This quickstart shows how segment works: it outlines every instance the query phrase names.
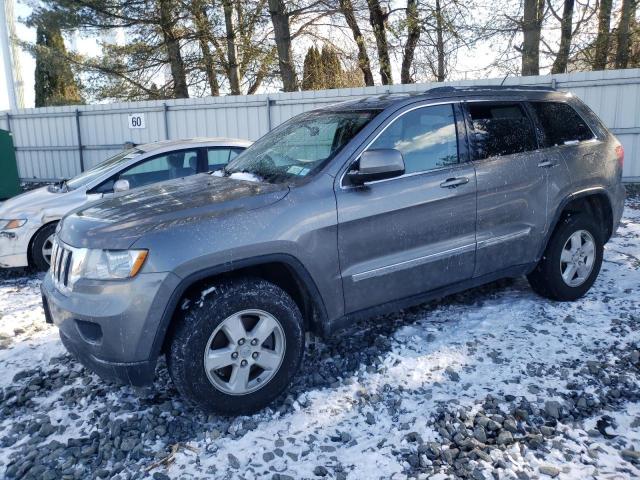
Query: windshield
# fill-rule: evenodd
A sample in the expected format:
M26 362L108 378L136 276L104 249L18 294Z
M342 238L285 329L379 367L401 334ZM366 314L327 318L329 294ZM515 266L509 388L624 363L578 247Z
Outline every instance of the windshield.
M135 147L121 152L114 156L109 158L90 169L71 179L65 182L67 188L72 190L85 185L98 178L118 164L123 163L143 153Z
M257 177L262 180L274 183L296 181L313 174L321 168L339 152L379 111L365 111L333 112L321 111L303 114L296 117L264 136L237 157L225 168L224 173L236 178L242 178L241 174Z

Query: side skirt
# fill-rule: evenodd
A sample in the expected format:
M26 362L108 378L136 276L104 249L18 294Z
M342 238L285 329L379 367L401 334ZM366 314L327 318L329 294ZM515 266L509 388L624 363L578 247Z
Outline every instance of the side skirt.
M516 277L530 273L535 267L535 263L511 267L479 277L469 279L416 295L385 303L347 314L330 322L324 323L323 336L330 336L343 329L348 327L355 322L365 319L390 313L451 295L495 281L500 279Z

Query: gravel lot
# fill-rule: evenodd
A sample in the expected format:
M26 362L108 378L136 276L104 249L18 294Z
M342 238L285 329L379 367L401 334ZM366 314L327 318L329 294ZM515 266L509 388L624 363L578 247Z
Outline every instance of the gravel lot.
M628 199L623 222L616 237L606 246L604 267L594 288L583 300L569 304L552 303L534 296L524 279L499 282L455 296L361 324L329 342L310 342L303 369L289 393L273 407L251 417L229 418L203 415L181 403L162 364L154 388L143 391L104 383L66 355L54 328L45 325L39 297L40 277L20 271L0 271L0 478L122 478L249 478L337 478L341 479L406 478L526 479L530 478L623 479L640 477L640 199Z

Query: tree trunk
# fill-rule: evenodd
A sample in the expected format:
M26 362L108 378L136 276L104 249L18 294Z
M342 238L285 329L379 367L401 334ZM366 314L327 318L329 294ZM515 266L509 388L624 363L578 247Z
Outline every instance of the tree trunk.
M240 87L239 68L237 57L236 34L234 24L233 13L234 9L231 0L222 0L225 20L225 22L227 45L227 61L228 75L230 86L231 95L241 95Z
M366 48L366 41L358 25L354 12L351 0L340 0L340 9L348 25L352 32L353 37L357 45L358 51L358 59L359 67L363 73L364 81L366 86L373 86L374 82L369 57Z
M573 24L573 13L575 0L564 0L563 12L561 22L561 36L559 49L553 64L551 72L553 74L566 73L567 69L572 38Z
M601 0L598 18L598 32L596 40L596 49L593 62L593 70L606 70L608 55L610 32L610 24L612 5L612 0Z
M173 86L174 98L188 98L189 96L186 78L186 73L183 59L181 53L179 40L176 35L174 29L174 23L173 19L175 15L172 11L170 0L158 0L160 13L160 27L162 32L173 81Z
M387 38L386 33L386 19L381 7L379 0L367 0L370 16L370 21L376 40L381 79L383 85L393 84L390 58Z
M298 88L298 81L293 60L289 19L285 4L283 0L269 0L269 11L274 29L275 39L278 54L279 66L283 84L283 89L287 92L296 91Z
M204 6L200 1L192 2L192 11L194 18L194 22L196 29L196 33L202 55L202 59L205 72L212 96L219 96L219 84L217 78L217 73L214 58L211 52L208 39L209 33L212 29L209 23Z
M539 58L541 31L544 10L545 0L524 0L524 15L522 25L523 36L522 59L522 76L539 75Z
M620 19L617 31L617 48L615 62L615 68L620 69L624 69L628 67L631 42L631 31L630 27L632 18L635 14L636 1L632 0L623 0Z
M440 0L436 0L436 31L437 37L436 41L437 61L437 73L436 78L437 82L444 82L446 76L445 67L445 56L443 34L444 24Z
M421 31L417 5L417 0L408 0L406 13L407 29L407 39L404 50L401 71L401 83L405 84L412 83L411 70L415 54L415 50L419 39Z

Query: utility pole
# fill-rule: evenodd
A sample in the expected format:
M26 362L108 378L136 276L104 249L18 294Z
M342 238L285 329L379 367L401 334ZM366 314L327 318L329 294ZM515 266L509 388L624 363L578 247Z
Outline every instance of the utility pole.
M11 40L9 34L7 8L7 2L11 2L13 0L0 0L0 50L3 60L3 67L5 78L6 88L9 99L10 110L14 111L18 109L18 103L14 78L11 45ZM10 21L14 21L12 17Z

